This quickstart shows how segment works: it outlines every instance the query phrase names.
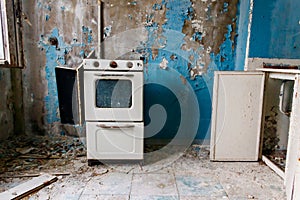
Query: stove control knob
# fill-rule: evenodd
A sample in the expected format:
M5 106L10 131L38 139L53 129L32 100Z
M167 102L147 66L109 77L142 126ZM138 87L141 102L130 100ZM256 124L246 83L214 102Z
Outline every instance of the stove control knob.
M117 64L115 61L111 61L110 63L110 67L113 68L117 68L118 65Z
M96 62L93 62L93 66L95 67L99 67L100 65L98 61L94 61Z
M133 67L133 63L131 62L127 62L127 66L128 68L132 68Z

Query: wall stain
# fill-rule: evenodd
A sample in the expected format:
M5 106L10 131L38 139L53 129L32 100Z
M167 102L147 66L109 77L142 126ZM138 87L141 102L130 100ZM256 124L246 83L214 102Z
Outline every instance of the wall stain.
M210 1L210 0L203 2L192 0L193 13L192 14L192 20L186 20L182 30L186 35L185 40L185 44L182 48L187 50L192 49L198 51L202 56L198 57L198 63L194 63L196 68L200 71L206 72L208 68L209 64L211 60L211 54L216 55L225 50L229 50L230 54L227 57L233 56L231 52L235 49L234 43L236 27L236 22L237 8L238 0L231 1L229 2L225 0L219 1ZM229 46L233 49L224 48L224 42L229 39L233 42ZM228 30L230 30L230 38L228 38ZM228 29L228 25L232 25L230 29ZM199 48L200 45L203 48Z
M225 0L218 1L210 0L205 1L187 0L182 1L172 0L149 1L145 2L137 1L134 7L129 3L114 0L105 2L105 10L108 15L106 17L106 26L113 27L110 33L112 36L131 28L135 28L142 23L148 31L148 40L137 49L134 50L142 55L146 64L152 60L157 60L161 62L163 58L158 56L160 50L172 50L184 57L188 56L190 58L189 62L192 66L187 68L190 70L189 78L194 80L196 76L201 75L207 72L210 62L216 62L220 69L227 69L234 65L232 55L234 57L236 32L236 19L238 4L238 0L229 1ZM179 47L182 51L175 50ZM172 36L171 33L178 32ZM130 6L132 9L125 9ZM129 20L127 15L131 15Z
M5 139L14 133L14 124L13 111L14 113L13 105L13 101L12 94L13 96L12 90L11 81L11 76L10 69L4 68L0 68L0 89L2 94L0 98L1 103L0 106L0 140Z

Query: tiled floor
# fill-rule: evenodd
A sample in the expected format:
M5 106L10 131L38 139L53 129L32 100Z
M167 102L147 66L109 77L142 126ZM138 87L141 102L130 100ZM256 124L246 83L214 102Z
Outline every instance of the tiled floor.
M190 156L183 156L165 165L167 161L159 167L160 164L153 163L148 166L139 166L138 164L126 165L115 165L87 167L85 162L77 161L73 162L73 167L78 170L86 169L81 173L73 174L69 176L62 177L56 182L32 196L30 199L56 199L83 200L88 199L111 200L207 200L228 199L233 200L260 199L265 200L270 199L281 200L286 199L284 192L283 180L265 165L258 162L211 162L206 158L202 158Z

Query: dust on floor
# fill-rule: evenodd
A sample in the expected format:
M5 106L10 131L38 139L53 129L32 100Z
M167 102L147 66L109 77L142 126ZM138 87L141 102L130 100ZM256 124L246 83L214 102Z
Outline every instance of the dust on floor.
M286 199L283 180L262 162L209 162L209 146L194 144L186 150L179 147L171 147L166 150L162 150L162 146L146 146L145 161L129 164L115 163L117 164L106 163L102 165L88 166L86 158L86 149L84 139L64 136L50 137L45 136L41 137L36 136L28 138L17 138L1 143L0 188L1 192L16 186L29 180L34 176L46 173L56 175L58 180L28 197L28 199L123 199L137 200L147 199L178 199L182 200L207 199Z

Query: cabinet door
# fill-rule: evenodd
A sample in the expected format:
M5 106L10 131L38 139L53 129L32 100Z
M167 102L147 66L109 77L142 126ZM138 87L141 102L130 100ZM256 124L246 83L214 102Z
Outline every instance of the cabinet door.
M259 156L260 136L262 117L264 83L264 73L260 72L221 72L215 72L213 99L212 123L211 130L211 150L210 159L214 161L257 161Z
M287 194L287 199L294 199L292 200L300 199L300 193L299 195L300 187L300 131L299 133L300 127L299 119L300 115L300 74L295 75L295 80L293 96L292 110L290 118L290 123L289 134L288 145L287 156L286 167L285 171L286 171L285 183Z

